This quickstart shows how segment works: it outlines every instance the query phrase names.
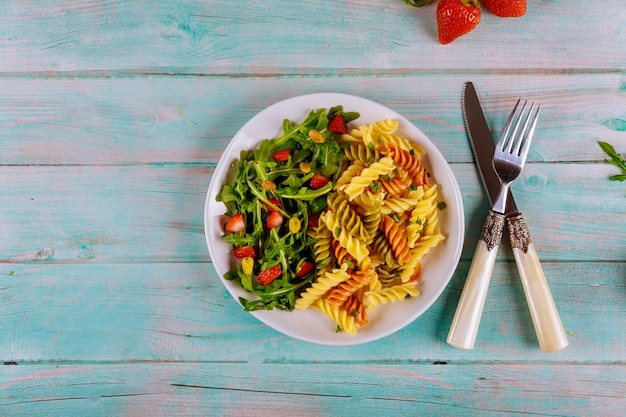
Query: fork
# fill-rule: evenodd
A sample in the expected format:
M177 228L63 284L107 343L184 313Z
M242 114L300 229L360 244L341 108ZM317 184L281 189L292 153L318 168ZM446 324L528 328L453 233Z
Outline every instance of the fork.
M532 103L528 107L528 101L524 101L520 110L521 98L516 104L507 121L496 145L493 161L493 167L500 180L500 187L498 195L486 219L461 295L446 342L455 347L463 349L473 349L495 261L500 243L505 222L506 201L511 182L517 178L524 167L537 122L541 105Z

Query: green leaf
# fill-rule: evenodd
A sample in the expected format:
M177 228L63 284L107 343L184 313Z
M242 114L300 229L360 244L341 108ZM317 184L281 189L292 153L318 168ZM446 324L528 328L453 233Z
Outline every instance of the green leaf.
M405 3L411 6L416 7L422 7L429 4L432 1L430 0L403 0Z
M613 175L609 178L613 181L618 181L622 182L626 180L626 162L623 156L618 153L612 145L606 142L598 141L599 145L602 149L611 159L604 161L615 166L621 169L624 174L619 174Z
M279 309L291 312L295 307L295 300L317 278L314 272L304 277L296 277L297 265L304 260L315 260L312 241L307 234L309 215L320 211L327 207L327 194L331 192L335 180L344 165L345 155L339 143L339 135L328 130L329 115L341 113L346 123L359 117L358 113L344 113L342 106L335 106L327 113L326 109L311 110L303 122L298 124L285 119L282 124L282 134L275 138L263 139L255 149L241 151L233 182L224 185L216 198L226 205L228 214L241 213L245 216L246 228L244 233L225 234L225 242L235 247L246 245L254 246L257 251L255 262L255 274L244 274L240 263L225 275L225 279L239 282L242 288L252 295L251 300L243 297L238 300L246 311ZM265 226L270 211L278 211L287 219L295 217L301 220L303 227L294 233L290 232L287 220L279 227L269 229ZM255 277L258 272L275 265L281 265L282 275L268 285L261 285ZM314 191L307 186L312 176L320 172L332 180L323 187ZM289 160L278 163L272 158L275 152L282 149L288 149L292 152ZM308 132L315 128L325 137L324 143L319 144L308 138ZM277 187L273 190L268 190L261 185L266 180L271 180ZM311 170L305 174L299 167L300 162L306 162ZM280 205L271 204L270 199L279 199Z

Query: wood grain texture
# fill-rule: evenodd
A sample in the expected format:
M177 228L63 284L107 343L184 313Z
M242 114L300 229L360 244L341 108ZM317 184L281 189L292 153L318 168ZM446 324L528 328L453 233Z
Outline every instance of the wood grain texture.
M465 259L459 265L448 287L434 305L421 317L403 330L376 342L349 347L328 347L294 340L267 327L244 310L223 287L212 266L206 263L122 264L117 265L81 264L25 264L0 265L0 303L2 360L28 366L39 363L146 361L193 361L295 364L334 364L348 362L379 363L413 363L452 362L468 364L505 362L510 363L613 363L626 361L624 332L616 330L624 328L624 281L626 262L613 263L593 262L544 263L544 270L572 346L560 352L548 355L539 350L514 262L498 262L495 267L475 348L471 351L458 350L446 345L445 340L470 263Z
M0 261L6 263L65 263L205 262L209 260L204 235L204 204L212 170L210 166L157 164L124 166L33 166L0 167L0 176L6 186L2 193L0 211ZM583 171L580 164L556 164L530 163L513 186L519 208L524 212L541 258L546 261L623 261L626 253L626 236L615 224L626 224L626 213L623 209L623 186L607 179L615 168L606 164L586 164ZM471 257L488 209L487 197L473 164L453 164L452 168L461 188L466 220L466 233L463 257L467 260ZM512 259L510 251L503 252L503 258Z
M493 135L497 137L517 98L526 97L543 103L542 115L529 157L531 161L562 162L584 162L601 161L605 156L595 142L601 140L613 143L626 142L626 72L615 74L531 75L419 75L367 77L224 78L216 77L168 77L93 79L0 79L0 164L79 164L100 165L175 162L216 164L224 148L239 129L258 112L275 102L297 95L327 91L339 92L362 96L392 108L415 124L437 145L449 162L474 162L462 120L460 93L464 82L472 80L477 88Z
M434 366L395 364L386 365L346 364L332 366L332 373L327 366L182 363L156 364L115 364L104 366L96 364L48 366L11 366L3 372L0 382L0 410L10 415L66 415L88 411L90 415L161 416L295 416L428 415L483 416L539 415L561 416L600 415L622 415L626 410L622 395L625 389L626 371L623 367L592 365L577 368L575 373L568 365L517 365L505 364L466 366L453 364Z
M399 0L295 1L137 1L4 1L0 9L0 365L0 416L189 416L202 415L273 416L452 415L456 416L579 415L626 416L626 310L625 184L608 180L618 169L605 163L597 141L607 141L626 154L626 11L621 0L585 2L529 0L525 18L501 20L485 10L478 29L446 47L436 41L435 2L417 10ZM222 286L206 249L203 220L205 193L223 150L241 126L266 106L292 96L323 91L343 92L374 100L399 112L427 134L450 163L462 191L466 232L462 257L446 290L430 309L409 326L380 341L350 347L319 346L285 337L247 314ZM493 136L497 136L518 96L539 100L544 107L526 170L512 188L525 216L571 344L565 350L550 354L540 352L509 246L500 249L474 351L456 350L444 343L488 207L462 121L460 95L464 81L475 83Z
M544 1L530 0L527 15L520 19L501 19L485 11L479 28L451 45L438 45L435 15L436 2L422 9L410 8L400 0L370 0L298 2L283 0L257 4L244 1L161 1L157 3L144 1L94 2L83 0L67 0L61 3L47 0L38 2L36 8L28 2L13 2L3 8L0 17L0 72L19 74L141 74L283 74L287 73L338 74L393 72L398 74L443 71L461 72L558 70L565 68L573 70L611 71L624 69L623 41L626 36L625 13L622 0L605 0L600 8L593 2L582 2L573 8L568 0Z

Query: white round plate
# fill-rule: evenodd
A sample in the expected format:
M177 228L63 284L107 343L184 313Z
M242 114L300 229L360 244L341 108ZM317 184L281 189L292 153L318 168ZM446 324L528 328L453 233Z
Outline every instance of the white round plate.
M373 341L389 335L408 325L428 309L440 295L453 275L461 255L464 236L464 218L461 194L453 173L443 156L425 134L405 118L392 110L378 103L356 96L338 93L317 93L290 98L272 105L259 113L244 125L234 137L223 153L212 177L206 199L204 218L206 239L213 264L225 286L237 302L240 296L253 300L253 295L242 289L238 283L222 279L236 260L231 254L231 248L223 239L223 226L225 219L225 206L215 200L223 184L232 180L234 167L238 161L241 149L255 149L262 139L278 137L282 132L282 125L284 118L296 123L302 122L311 110L342 105L345 112L355 111L360 113L360 118L350 123L352 127L391 118L399 121L398 134L416 142L425 149L426 153L422 160L432 179L439 187L439 200L446 203L445 209L439 212L440 229L447 238L423 258L423 274L418 286L421 294L417 297L378 307L369 315L369 323L359 328L358 333L353 335L336 331L336 324L322 313L314 309L298 310L290 312L276 310L251 312L257 319L281 333L301 340L324 345L353 345Z

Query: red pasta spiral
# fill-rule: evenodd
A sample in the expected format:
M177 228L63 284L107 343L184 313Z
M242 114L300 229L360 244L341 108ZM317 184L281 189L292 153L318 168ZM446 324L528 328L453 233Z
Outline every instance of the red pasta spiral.
M410 257L410 253L408 245L408 240L405 229L397 222L386 214L381 220L380 229L383 231L393 250L395 258L399 265L402 265L409 261Z
M362 326L368 323L369 320L367 314L367 310L365 306L359 299L355 294L354 294L347 298L343 305L344 309L351 315L354 317L358 325Z
M408 172L411 178L413 186L418 186L428 184L428 179L427 174L421 163L419 155L413 154L409 151L399 148L391 143L386 151L386 155L391 158L397 166L400 166Z
M328 293L327 302L331 304L340 306L343 305L346 300L357 291L365 286L372 280L374 272L372 269L368 269L355 272L351 274L351 278L343 282Z

